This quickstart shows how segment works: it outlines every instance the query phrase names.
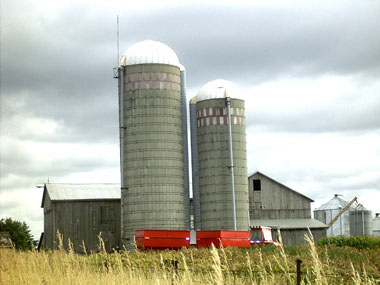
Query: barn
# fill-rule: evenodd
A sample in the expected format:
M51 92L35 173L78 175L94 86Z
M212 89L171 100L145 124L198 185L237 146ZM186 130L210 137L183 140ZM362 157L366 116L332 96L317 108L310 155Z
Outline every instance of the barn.
M258 171L248 176L249 195L250 226L268 226L274 229L280 229L284 245L290 246L305 243L304 235L310 229L316 241L326 236L327 225L311 218L311 203L315 202L310 198L290 188L268 176Z
M44 214L44 232L41 236L40 244L42 249L56 249L58 246L56 235L57 231L62 235L65 247L67 248L68 240L72 243L76 252L83 252L83 244L85 245L87 252L98 250L99 241L98 236L100 233L108 252L119 247L121 234L120 197L120 184L57 184L49 183L44 185L44 189L41 206Z

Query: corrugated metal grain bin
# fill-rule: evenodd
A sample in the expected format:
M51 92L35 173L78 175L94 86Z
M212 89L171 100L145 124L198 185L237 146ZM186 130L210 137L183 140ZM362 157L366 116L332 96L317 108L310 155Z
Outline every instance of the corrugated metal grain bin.
M380 237L380 213L376 213L376 215L373 219L373 236L378 237Z
M184 230L185 231L173 230L136 230L135 237L136 245L138 248L153 249L179 249L183 247L190 248L190 231Z
M216 248L221 246L226 247L232 246L233 247L250 247L250 231L237 231L215 230L210 231L197 231L196 236L197 243L197 247L210 247L212 243Z
M348 204L349 202L340 197L336 194L331 200L322 205L318 208L314 210L314 218L325 224L329 224ZM349 212L355 209L352 205L350 208L341 215L335 222L332 226L327 229L327 236L334 236L341 235L348 236L350 235Z
M122 245L132 249L135 230L140 229L157 229L180 230L189 229L189 197L187 193L185 163L184 147L183 124L186 120L183 116L183 93L181 96L181 66L177 56L172 49L161 43L154 41L147 40L132 45L122 56L118 73L119 86L121 181L122 223Z
M349 215L350 231L350 235L353 236L357 236L372 235L373 222L372 219L372 211L363 209L364 210L361 209L359 210L350 211Z

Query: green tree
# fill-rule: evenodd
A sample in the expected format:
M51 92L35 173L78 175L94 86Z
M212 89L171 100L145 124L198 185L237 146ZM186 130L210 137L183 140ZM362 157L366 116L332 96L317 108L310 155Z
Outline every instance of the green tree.
M25 222L21 222L16 220L12 220L11 218L7 217L6 219L2 218L0 221L0 231L4 231L8 232L13 243L16 249L23 250L33 249L33 237L30 232L30 230L28 226Z

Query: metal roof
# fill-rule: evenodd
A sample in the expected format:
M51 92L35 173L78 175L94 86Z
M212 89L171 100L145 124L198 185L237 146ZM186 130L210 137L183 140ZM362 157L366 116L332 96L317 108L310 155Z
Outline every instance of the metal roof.
M233 82L221 79L217 79L209 82L202 86L197 95L197 102L210 99L216 99L228 97L238 99L244 100L244 98L238 86L234 83Z
M314 210L314 211L327 210L344 209L342 208L346 207L349 202L350 201L347 201L337 195L335 195L332 199ZM356 206L357 205L352 204L349 209L350 210L355 210Z
M120 66L125 66L141 64L165 64L177 66L183 69L185 68L180 64L178 57L174 51L169 47L161 42L149 40L143 40L145 41L138 42L129 47L124 53L121 58L120 62Z
M300 229L311 228L309 229L318 228L327 228L329 227L325 224L317 220L313 219L284 219L262 220L258 220L252 219L250 220L251 226L267 226L272 228L285 229Z
M117 200L121 199L121 191L120 184L103 183L95 184L70 184L62 183L53 184L49 183L45 184L41 207L43 207L46 191L49 195L51 201L57 201L90 200Z

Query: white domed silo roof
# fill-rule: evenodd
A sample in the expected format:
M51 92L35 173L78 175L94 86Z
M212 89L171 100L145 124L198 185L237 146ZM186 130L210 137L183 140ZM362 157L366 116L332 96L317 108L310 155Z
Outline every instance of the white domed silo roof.
M197 95L197 102L210 99L215 99L228 97L236 99L244 100L244 98L241 92L239 87L234 83L233 82L221 79L217 79L209 82L204 85L203 86L199 91Z
M150 40L143 40L145 41L138 42L129 47L124 53L121 58L120 62L120 66L124 66L142 64L166 64L181 67L178 57L174 51L169 47L161 42Z

